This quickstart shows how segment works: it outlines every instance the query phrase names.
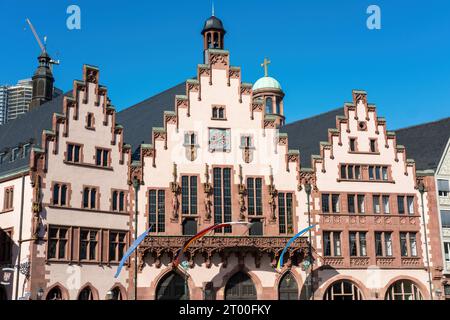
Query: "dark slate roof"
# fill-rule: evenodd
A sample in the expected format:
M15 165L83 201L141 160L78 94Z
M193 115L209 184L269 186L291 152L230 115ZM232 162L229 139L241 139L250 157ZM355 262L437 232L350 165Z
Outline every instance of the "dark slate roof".
M0 165L0 175L5 175L28 165L29 163L29 155L11 162L10 159L11 148L14 148L24 144L30 143L40 144L43 130L52 130L52 123L53 113L62 113L63 99L64 95L60 95L52 100L40 106L1 126L0 127L0 154L7 152L7 157Z
M152 143L151 136L153 126L154 127L163 127L164 111L175 111L175 95L186 95L186 84L184 82L165 91L124 110L117 113L116 122L124 127L124 142L132 145L132 151L136 150L143 143L148 144Z
M342 115L344 110L342 107L316 116L291 123L286 125L280 129L280 133L287 133L288 137L289 149L294 150L300 150L301 167L306 168L311 168L311 155L320 155L320 141L328 141L328 128L336 128L336 117Z
M426 170L430 169L436 171L447 144L450 137L450 117L441 120L398 130L396 131L397 143L406 147L406 153L408 158L416 160L416 170Z
M223 22L221 20L214 16L212 16L207 20L206 21L204 27L202 31L202 34L210 30L218 30L226 32L223 26Z

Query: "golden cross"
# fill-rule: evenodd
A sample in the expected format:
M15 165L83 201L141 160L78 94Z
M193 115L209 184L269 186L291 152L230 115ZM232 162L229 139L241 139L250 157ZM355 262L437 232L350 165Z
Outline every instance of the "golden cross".
M271 62L268 58L265 58L263 64L262 62L261 67L264 67L265 75L265 77L268 77L268 65L272 63Z

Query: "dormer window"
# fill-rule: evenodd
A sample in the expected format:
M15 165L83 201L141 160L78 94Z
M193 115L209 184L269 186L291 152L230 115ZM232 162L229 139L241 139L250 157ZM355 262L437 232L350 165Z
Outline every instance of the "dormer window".
M215 120L226 120L225 111L225 107L223 106L213 106L212 111L212 119Z
M0 153L0 164L4 164L3 163L6 157L6 153L2 153L1 155Z
M15 148L13 148L11 154L11 162L16 161L18 159L19 153L19 148L17 147Z
M30 151L30 144L25 144L22 148L22 157L25 158L29 155Z

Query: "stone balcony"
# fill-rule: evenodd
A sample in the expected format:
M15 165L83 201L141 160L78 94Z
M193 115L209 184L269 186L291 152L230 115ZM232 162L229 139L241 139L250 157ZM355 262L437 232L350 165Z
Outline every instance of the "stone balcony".
M255 266L259 269L261 262L262 255L267 255L271 258L272 266L275 266L279 256L291 237L244 236L240 237L234 236L212 236L199 239L187 248L186 256L191 267L194 267L194 256L203 256L207 268L212 267L212 258L214 254L218 254L221 258L225 268L228 258L231 254L235 254L242 261L248 253L255 258ZM161 258L166 253L172 261L177 252L185 243L191 237L187 236L147 236L138 248L139 268L142 272L145 262L150 260L145 260L146 255L151 255L154 259L154 264L157 268L161 267ZM307 237L299 237L291 246L287 253L289 257L285 259L288 265L294 262L299 263L304 257L308 255L309 247Z

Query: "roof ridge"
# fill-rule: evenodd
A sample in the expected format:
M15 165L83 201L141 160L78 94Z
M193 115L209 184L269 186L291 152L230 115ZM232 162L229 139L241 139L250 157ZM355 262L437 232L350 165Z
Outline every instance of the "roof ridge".
M284 126L285 127L302 122L308 120L314 119L330 113L333 113L339 110L342 110L342 108L340 107L338 108L323 112L319 114L302 119L300 119L296 121L289 123Z
M440 123L438 122L442 122L450 120L450 117L445 117L447 118L443 118L436 120L420 124L413 125L398 129L393 130L396 131L394 132L405 131L411 129L422 127L430 125Z

